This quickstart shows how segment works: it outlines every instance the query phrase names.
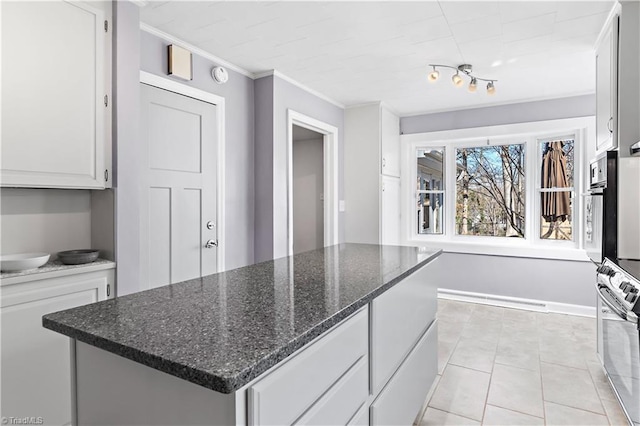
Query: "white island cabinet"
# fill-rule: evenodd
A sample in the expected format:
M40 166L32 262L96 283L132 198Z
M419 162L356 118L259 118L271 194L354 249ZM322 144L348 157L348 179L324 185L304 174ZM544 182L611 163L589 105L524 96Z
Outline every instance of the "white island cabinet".
M414 272L300 349L232 393L217 392L79 341L76 346L78 424L89 425L125 424L145 425L166 424L197 425L272 425L295 424L324 425L410 425L420 412L437 373L437 354L436 287L429 275L430 263Z
M19 420L26 418L35 419L31 424L58 425L69 425L72 421L75 398L72 379L74 348L66 337L42 327L42 315L112 298L114 291L114 262L102 261L98 264L68 269L56 266L51 271L26 275L12 274L3 274L0 290L1 367L0 372L1 399L0 414L10 424L12 418Z
M54 0L43 2L20 1L0 3L2 36L1 57L2 61L1 140L0 183L6 187L77 188L100 189L111 186L111 82L111 2L83 2Z

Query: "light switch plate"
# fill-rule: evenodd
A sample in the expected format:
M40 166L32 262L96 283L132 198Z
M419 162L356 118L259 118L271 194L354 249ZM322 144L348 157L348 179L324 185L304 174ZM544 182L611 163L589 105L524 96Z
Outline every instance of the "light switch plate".
M190 51L175 45L168 45L168 74L185 80L192 80L193 77L192 72L192 55Z
M346 211L345 204L345 200L339 200L339 212L344 212Z

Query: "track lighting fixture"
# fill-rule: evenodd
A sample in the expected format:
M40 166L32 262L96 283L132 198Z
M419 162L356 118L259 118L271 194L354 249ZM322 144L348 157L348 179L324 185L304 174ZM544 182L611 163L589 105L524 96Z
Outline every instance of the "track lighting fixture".
M474 77L473 77L470 82L468 87L468 91L471 92L476 92L477 88L477 79Z
M428 79L430 82L434 82L438 80L440 72L436 70L435 65L433 68L433 71L429 73L428 78Z
M489 81L487 85L487 92L490 96L491 95L495 94L495 89L496 91L493 81Z
M458 87L462 86L464 83L463 79L460 76L458 72L452 76L452 81L455 86Z
M455 87L461 87L464 83L463 75L470 77L470 82L467 90L472 93L477 91L477 82L478 80L487 82L487 94L491 95L495 94L496 89L494 83L498 80L492 79L485 79L472 75L472 65L468 64L463 64L456 67L447 65L429 64L432 69L428 76L428 80L435 83L438 79L440 74L437 67L442 67L452 69L456 71L451 78Z

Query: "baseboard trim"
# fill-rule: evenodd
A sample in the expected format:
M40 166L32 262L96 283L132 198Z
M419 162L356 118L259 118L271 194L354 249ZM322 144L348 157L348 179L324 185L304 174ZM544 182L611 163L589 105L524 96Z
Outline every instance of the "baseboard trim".
M532 299L520 298L496 295L438 288L438 297L444 299L468 302L503 307L533 311L564 314L587 317L596 317L596 308L588 306L568 304Z

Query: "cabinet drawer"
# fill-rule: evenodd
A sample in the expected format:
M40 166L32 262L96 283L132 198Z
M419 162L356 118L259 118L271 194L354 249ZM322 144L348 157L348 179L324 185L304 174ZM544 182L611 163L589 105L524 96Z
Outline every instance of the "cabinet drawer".
M343 377L358 360L363 358L366 364L368 348L368 321L367 308L365 307L312 344L289 360L285 360L281 366L248 389L249 424L261 425L293 424L317 401Z
M368 396L368 366L367 357L363 356L320 400L313 405L313 407L296 423L304 425L345 425L354 417L365 402Z
M437 290L435 284L431 283L429 273L431 269L429 265L417 271L395 286L374 300L371 304L371 322L372 326L371 335L371 369L372 391L374 395L379 392L423 333L435 318L437 307Z
M437 322L434 322L424 335L399 369L371 406L371 425L387 425L412 424L419 412L423 404L437 373Z

